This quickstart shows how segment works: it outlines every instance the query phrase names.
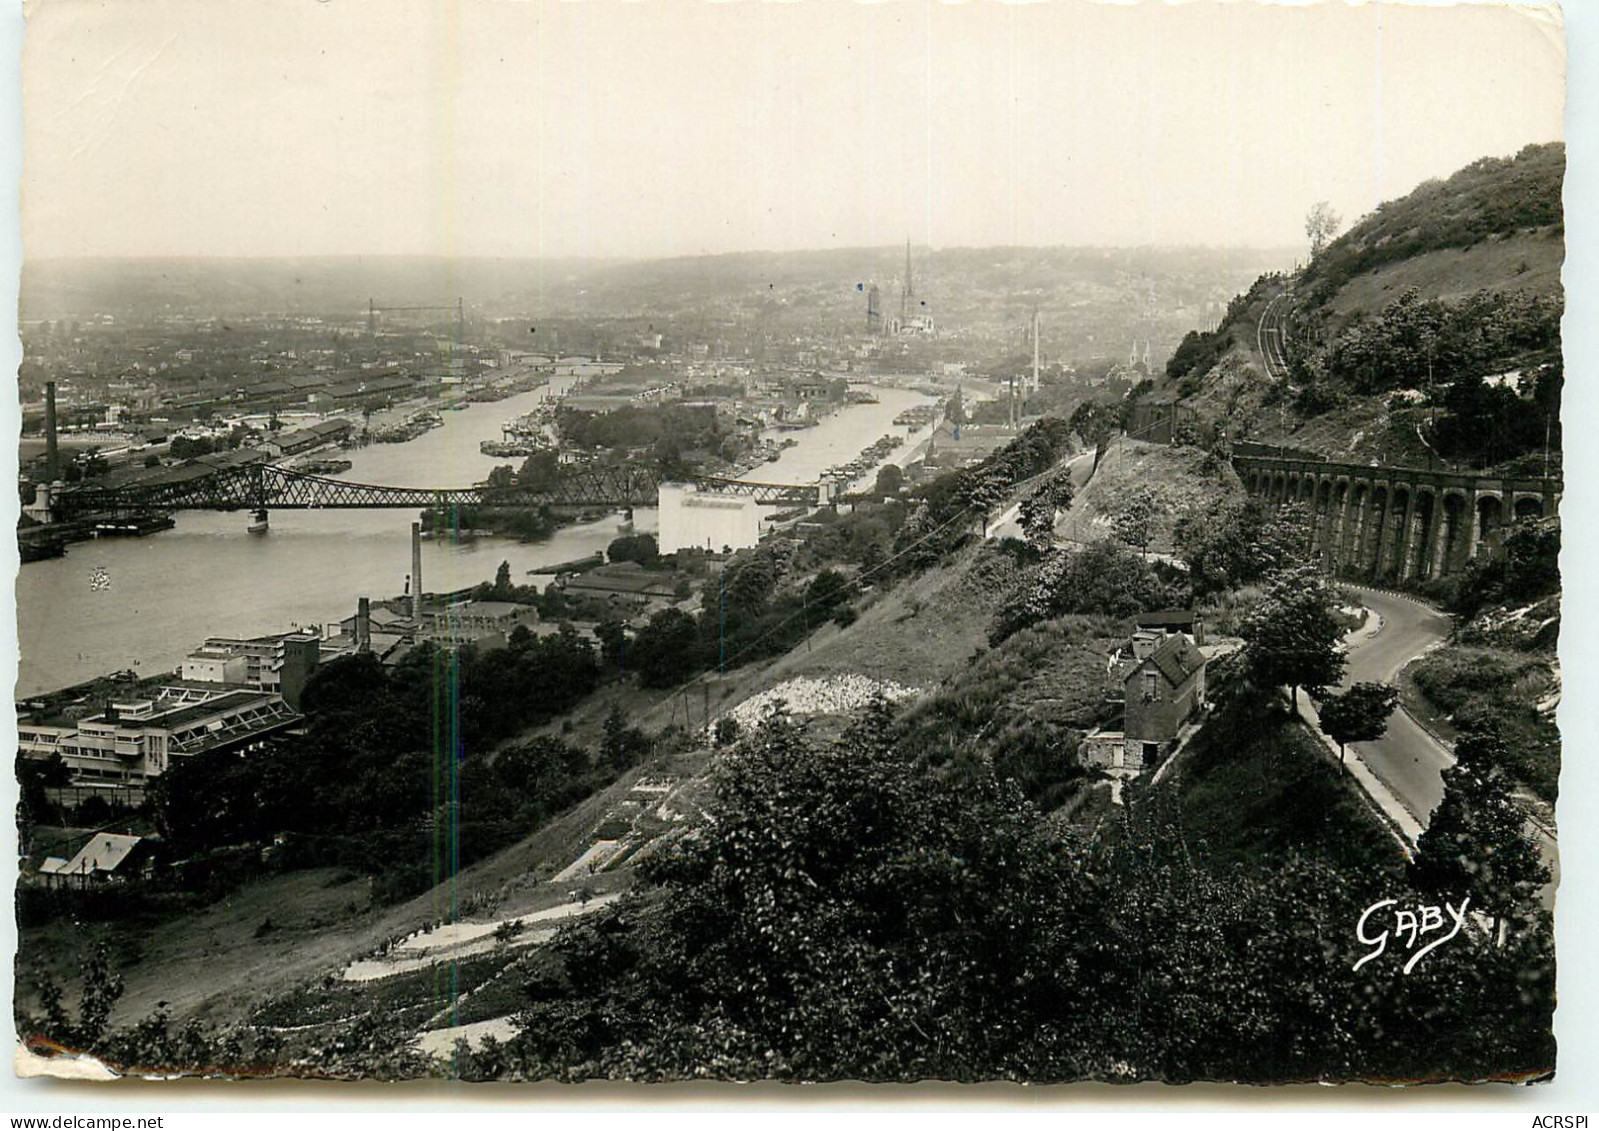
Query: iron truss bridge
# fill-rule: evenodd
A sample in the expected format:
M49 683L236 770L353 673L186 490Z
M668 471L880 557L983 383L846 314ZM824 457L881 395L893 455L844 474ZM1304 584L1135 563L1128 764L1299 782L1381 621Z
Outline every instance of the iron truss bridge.
M187 510L211 510L444 508L535 509L541 507L629 507L657 505L661 477L642 468L620 467L575 471L543 491L482 486L460 489L411 488L358 483L259 464L169 481L146 481L119 487L81 486L60 491L51 499L51 512L58 521L94 514ZM751 497L761 504L813 508L822 502L821 486L760 483L699 475L687 481L696 488Z

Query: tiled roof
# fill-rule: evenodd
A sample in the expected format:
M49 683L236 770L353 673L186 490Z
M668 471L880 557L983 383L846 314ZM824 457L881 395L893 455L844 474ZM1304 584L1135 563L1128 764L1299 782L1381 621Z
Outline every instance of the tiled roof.
M1138 665L1135 671L1142 669L1152 664L1172 686L1179 686L1205 665L1205 659L1199 648L1180 635L1169 636L1143 663Z

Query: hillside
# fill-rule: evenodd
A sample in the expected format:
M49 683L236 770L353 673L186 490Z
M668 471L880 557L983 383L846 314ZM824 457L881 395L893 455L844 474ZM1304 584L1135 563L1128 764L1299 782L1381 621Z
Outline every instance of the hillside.
M1558 468L1563 236L1561 205L1564 147L1558 144L1528 147L1513 158L1483 158L1445 180L1427 182L1402 198L1381 205L1322 250L1297 277L1264 276L1233 302L1217 331L1191 333L1175 353L1153 395L1182 405L1201 440L1219 435L1289 446L1341 460L1429 466L1491 467L1530 461L1541 467L1544 446Z
M1310 305L1324 304L1353 281L1392 265L1447 251L1464 251L1511 237L1536 232L1559 241L1563 233L1562 188L1565 160L1563 143L1528 146L1513 158L1482 158L1442 181L1430 180L1396 201L1382 203L1316 256L1298 283ZM1439 298L1450 289L1466 290L1495 285L1507 265L1513 273L1520 264L1466 263L1464 257L1441 256L1441 262L1457 264L1463 276L1477 276L1474 284L1462 289L1459 280L1440 279Z
M1119 437L1109 445L1093 476L1058 525L1058 535L1074 543L1086 543L1115 535L1115 520L1136 498L1148 501L1150 514L1148 550L1156 554L1173 552L1176 523L1186 514L1200 510L1211 501L1243 490L1231 465L1209 459L1202 449L1181 445L1163 445Z

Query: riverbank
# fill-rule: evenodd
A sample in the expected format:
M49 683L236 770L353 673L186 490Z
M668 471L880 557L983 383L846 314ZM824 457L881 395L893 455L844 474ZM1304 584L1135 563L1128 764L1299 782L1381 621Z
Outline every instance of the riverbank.
M267 534L247 535L247 514L198 511L178 512L174 529L145 539L100 539L74 548L64 557L31 562L19 571L16 584L19 663L15 693L24 696L79 683L116 668L150 672L173 669L210 635L257 636L352 616L359 596L386 597L403 591L411 568L410 524L419 516L414 510L273 510ZM483 438L498 438L502 421L566 393L575 379L563 376L534 391L444 414L444 424L405 444L371 445L344 453L353 465L339 478L405 487L471 487L503 463L478 451ZM631 531L624 531L619 514L571 523L538 543L492 538L428 540L422 549L424 587L433 593L467 588L493 578L503 560L519 578L557 563L602 553L621 532L652 533L659 527L655 508L636 508ZM930 398L890 387L879 392L879 405L849 405L814 428L788 433L798 444L749 472L751 480L778 483L813 482L827 465L852 457L888 428L901 409Z

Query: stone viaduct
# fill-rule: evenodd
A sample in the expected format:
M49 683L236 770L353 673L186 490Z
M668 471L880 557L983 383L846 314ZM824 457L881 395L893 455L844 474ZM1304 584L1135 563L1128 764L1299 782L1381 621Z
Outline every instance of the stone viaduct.
M1250 493L1277 503L1298 501L1308 506L1314 515L1316 548L1325 564L1338 573L1376 580L1434 579L1461 570L1477 556L1498 551L1506 525L1518 519L1555 515L1563 487L1560 478L1498 476L1324 462L1320 460L1249 454L1234 456L1233 465Z

